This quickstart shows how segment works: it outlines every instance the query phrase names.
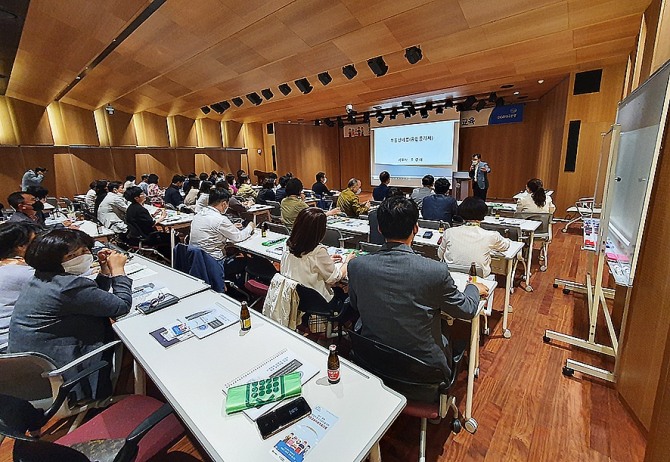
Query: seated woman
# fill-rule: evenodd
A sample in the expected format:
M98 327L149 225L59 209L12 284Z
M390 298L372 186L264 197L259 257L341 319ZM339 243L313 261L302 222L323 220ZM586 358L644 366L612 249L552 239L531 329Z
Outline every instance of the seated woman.
M195 212L198 213L203 209L207 207L209 199L209 194L210 190L213 186L211 182L207 180L200 182L199 192L197 196L195 208Z
M147 182L148 184L147 190L147 194L150 204L157 206L163 206L164 202L164 196L165 190L159 186L159 176L153 173L148 176Z
M126 214L126 220L127 224L144 237L148 238L147 244L154 247L168 259L170 255L170 234L163 232L157 234L155 225L160 224L167 216L166 209L159 209L155 212L154 218L144 206L146 200L146 196L142 189L135 185L124 192L124 197L130 204L127 209Z
M25 261L35 269L35 275L27 284L16 302L9 329L9 351L13 353L20 352L36 352L44 354L51 358L57 367L61 367L114 339L110 318L127 314L132 306L132 281L125 275L124 268L126 256L107 249L100 250L97 255L100 266L100 273L95 280L81 276L91 271L93 239L83 231L67 229L55 229L36 237L26 250ZM78 398L104 398L112 393L109 368L104 368L74 389ZM101 358L93 357L65 375L66 380ZM106 355L102 355L104 360L110 358Z
M469 268L473 262L482 269L483 277L488 277L491 272L491 251L498 251L503 252L509 248L510 243L509 239L503 237L496 231L482 229L479 225L488 212L488 207L484 201L476 197L468 197L458 206L458 215L465 221L465 225L446 229L442 237L442 241L438 249L438 257L449 264L454 264Z
M264 205L267 205L267 200L276 201L276 197L274 189L275 181L273 178L266 178L263 183L261 191L257 194L256 203Z
M127 233L127 226L125 222L125 217L128 204L123 198L123 188L120 182L109 182L105 190L98 194L96 198L96 216L98 220L102 225L116 233L123 234Z
M525 193L517 201L517 212L544 213L553 213L555 210L555 206L552 202L551 196L547 195L543 187L543 184L541 180L537 178L532 178L527 184Z
M347 265L349 260L355 256L351 252L343 262L341 255L329 255L328 248L320 243L325 235L327 219L325 212L321 209L316 207L308 207L298 213L290 236L286 242L286 247L282 256L280 266L282 275L319 292L327 301L331 301L334 296L343 301L347 296L339 287L336 295L332 286L347 276ZM344 263L337 266L336 263Z
M39 225L26 222L8 222L0 224L0 352L4 349L8 341L9 323L16 301L23 290L25 285L34 276L34 269L25 263L24 257L28 245L42 229Z
M238 176L238 190L236 195L240 196L245 199L251 199L255 200L257 197L257 193L252 187L250 179L246 173L243 173Z

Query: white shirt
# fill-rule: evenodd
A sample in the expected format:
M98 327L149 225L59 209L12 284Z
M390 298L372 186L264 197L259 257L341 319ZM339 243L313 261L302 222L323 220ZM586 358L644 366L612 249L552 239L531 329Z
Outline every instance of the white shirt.
M125 181L124 186L124 190L134 186L136 186L135 182L133 181Z
M438 250L438 257L445 262L464 266L469 268L472 262L482 267L483 273L483 277L487 277L491 271L490 267L491 261L491 251L498 251L503 252L509 248L510 240L501 236L497 231L485 230L479 226L466 224L461 226L446 229L442 237L442 241Z
M187 194L186 195L184 200L184 204L188 206L194 206L196 203L197 195L199 191L195 188L191 188Z
M127 230L127 226L125 222L125 214L129 203L118 194L110 192L103 199L98 208L97 216L99 221L107 228L117 233L125 233Z
M540 213L553 213L556 208L552 201L551 196L547 195L546 198L545 206L541 207L537 206L533 200L532 195L526 192L517 200L517 212Z
M338 265L335 264L329 254L326 246L319 244L315 249L299 258L289 252L287 245L285 248L281 260L280 266L282 275L298 282L304 286L311 288L317 291L329 302L334 296L331 286L343 278Z
M93 213L95 208L95 202L97 194L95 190L93 189L89 189L86 194L85 197L85 202L86 206L89 211L89 212Z
M213 207L207 206L195 215L191 223L190 244L198 246L217 260L221 260L225 257L223 250L227 241L238 242L245 240L252 234L253 229L251 223L242 229L238 229L228 218Z
M197 199L196 201L195 208L196 213L198 213L203 209L207 207L208 207L209 198L209 194L205 193L202 193Z

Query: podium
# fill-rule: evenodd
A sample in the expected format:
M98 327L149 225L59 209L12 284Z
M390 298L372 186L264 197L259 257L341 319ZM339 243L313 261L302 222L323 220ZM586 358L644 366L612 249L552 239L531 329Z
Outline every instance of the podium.
M469 174L466 170L465 172L452 172L452 197L459 201L463 200L471 195L471 180Z

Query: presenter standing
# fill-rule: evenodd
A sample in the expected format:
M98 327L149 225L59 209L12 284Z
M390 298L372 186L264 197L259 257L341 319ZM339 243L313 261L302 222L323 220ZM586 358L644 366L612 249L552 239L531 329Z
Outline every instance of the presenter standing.
M488 164L481 160L481 154L477 153L472 156L472 163L469 171L469 175L473 182L473 195L480 198L484 201L486 201L487 192L489 187L488 175L491 170Z

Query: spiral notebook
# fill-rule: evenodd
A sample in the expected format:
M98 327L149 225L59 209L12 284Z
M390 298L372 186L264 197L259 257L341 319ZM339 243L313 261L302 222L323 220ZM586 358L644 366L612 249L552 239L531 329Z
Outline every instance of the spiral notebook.
M292 351L285 348L248 371L224 385L223 392L227 394L227 390L231 387L277 376L285 375L297 371L302 372L301 385L303 385L319 373L319 368L314 365L304 362ZM243 412L254 421L281 402L277 402L269 403L263 406L244 410Z

